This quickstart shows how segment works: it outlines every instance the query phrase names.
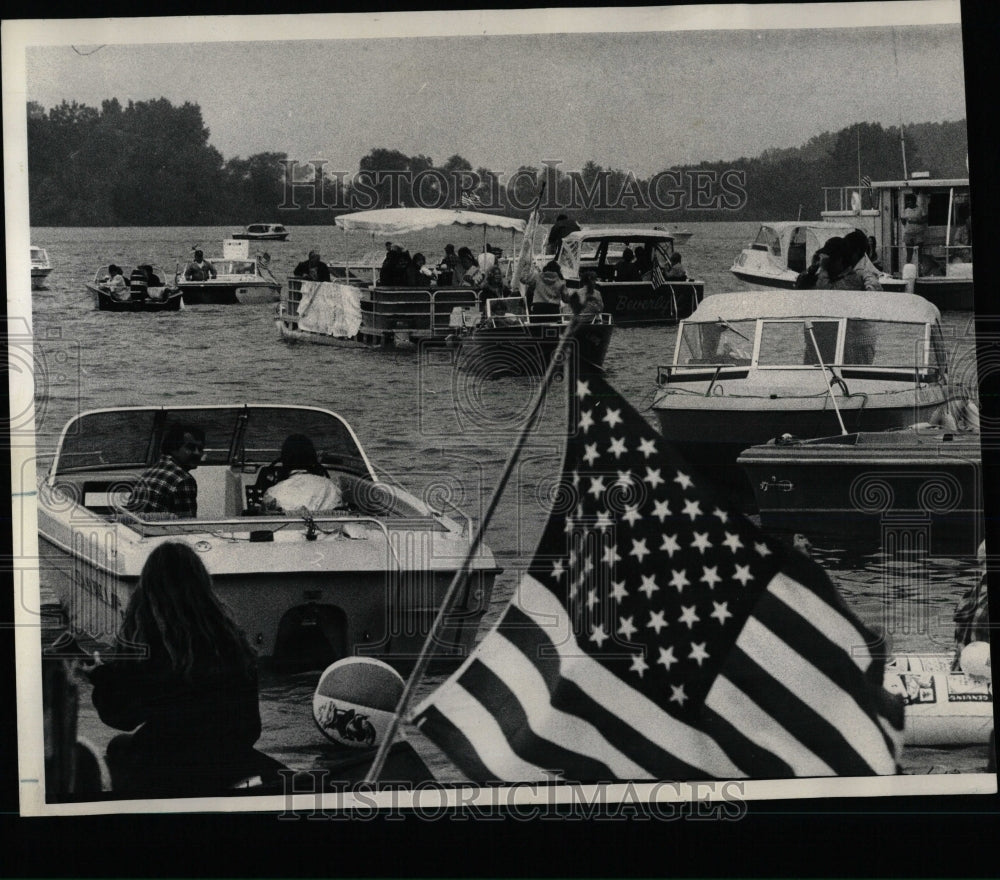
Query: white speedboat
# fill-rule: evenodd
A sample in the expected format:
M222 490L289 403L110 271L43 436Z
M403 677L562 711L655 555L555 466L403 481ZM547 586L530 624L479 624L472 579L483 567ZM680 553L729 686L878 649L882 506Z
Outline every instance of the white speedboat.
M106 643L113 637L149 552L164 541L189 543L204 561L219 594L262 656L320 666L357 652L401 663L419 651L439 603L471 544L471 522L457 510L439 511L402 489L378 479L352 428L334 412L311 407L249 404L228 406L119 408L88 411L71 419L62 432L54 461L38 487L38 520L44 584L55 591L68 611L70 630ZM198 426L205 432L205 456L193 473L198 485L198 517L166 520L125 512L122 505L136 479L156 460L164 432L176 422ZM277 460L283 440L292 432L309 435L329 476L340 481L346 507L329 513L267 514L258 512L256 482L261 470ZM498 567L491 552L484 548L474 557L470 582L447 621L438 655L457 658L473 645L479 620L487 608Z
M949 384L945 347L936 307L912 294L886 292L876 296L864 291L791 291L750 291L709 296L680 327L672 365L659 367L653 406L664 434L692 463L708 467L733 465L741 451L787 433L800 437L823 437L838 433L884 430L940 420L962 397L960 387Z
M45 249L31 244L30 248L31 270L31 283L33 288L39 288L43 287L46 280L52 269L47 253Z
M286 241L290 232L281 224L255 223L249 225L242 231L232 232L231 238L239 240L264 241Z
M220 305L273 303L279 300L282 286L270 270L264 257L210 259L217 274L214 278L199 280L185 278L185 264L178 264L174 283L182 292L185 305L208 304Z
M762 224L752 242L739 253L730 270L739 279L761 287L770 288L793 289L798 275L808 268L816 251L820 249L828 238L843 237L859 228L846 222L788 221ZM887 273L881 273L878 280L884 290L901 292L906 290L906 282L900 278L893 278Z

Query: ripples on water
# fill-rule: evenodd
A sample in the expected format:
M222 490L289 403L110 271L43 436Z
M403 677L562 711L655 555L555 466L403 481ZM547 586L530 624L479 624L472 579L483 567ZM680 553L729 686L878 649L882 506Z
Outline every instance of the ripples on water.
M63 425L74 413L91 408L128 405L263 402L313 405L332 409L348 419L377 469L415 493L443 493L475 518L482 513L511 447L534 387L527 379L508 378L476 383L452 368L448 351L425 356L411 349L389 352L282 342L274 322L272 306L195 306L176 313L100 313L84 287L100 264L152 262L169 271L189 260L195 244L213 255L230 228L44 229L34 230L32 242L47 249L53 266L47 289L32 293L35 374L45 377L36 390L38 454L51 454ZM825 546L814 536L814 553L862 619L888 633L896 650L941 651L950 648L954 603L977 579L973 559L889 557L851 545ZM565 416L560 384L548 401L486 539L503 567L481 635L502 613L545 521L561 463ZM290 676L265 675L260 696L265 728L259 747L301 769L323 763L324 741L312 722L310 704L316 673ZM606 362L610 380L656 426L649 412L658 365L670 362L676 337L675 328L638 328L616 332ZM688 272L705 280L707 294L747 288L729 273L728 266L757 229L754 223L693 223L694 237L682 248ZM312 247L330 261L357 256L373 248L371 239L327 227L291 228L291 241L250 243L251 253L270 252L274 274L282 280ZM985 766L983 747L950 750L910 749L903 764L916 772L975 771ZM976 382L969 314L945 313L944 325L954 344L952 359L967 384ZM482 247L477 233L450 229L404 238L400 243L436 262L447 243ZM80 718L85 734L102 745L111 737L84 698ZM441 778L456 778L456 772L428 743L418 743ZM491 242L512 251L506 235L491 237ZM441 678L430 677L421 688L427 693Z

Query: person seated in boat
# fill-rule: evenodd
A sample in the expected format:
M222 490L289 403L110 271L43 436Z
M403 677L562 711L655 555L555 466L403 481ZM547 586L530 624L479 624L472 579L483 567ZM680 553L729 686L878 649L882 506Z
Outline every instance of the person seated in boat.
M652 271L653 265L648 248L642 245L636 247L634 254L636 266L641 277Z
M635 262L635 257L633 252L630 247L625 247L622 254L621 261L616 265L615 272L615 280L619 282L629 282L641 280L641 272Z
M141 515L145 518L193 518L197 516L197 483L190 472L198 467L203 455L205 438L204 431L197 426L174 422L166 431L161 446L161 455L158 461L140 476L123 507L127 511Z
M411 262L410 253L400 245L394 244L387 253L379 272L379 286L404 286L408 284L407 272Z
M869 243L868 238L862 231L855 229L844 237L848 252L847 262L862 279L866 291L883 291L882 285L879 281L879 272L868 257Z
M459 273L459 260L454 245L449 243L445 247L445 251L444 256L438 266L438 286L444 286L456 283Z
M217 271L211 262L204 259L203 250L197 249L194 252L194 259L187 264L184 273L185 280L190 281L207 281L217 277Z
M99 654L81 668L93 685L91 700L102 722L112 728L134 732L118 734L107 745L107 760L114 795L188 796L221 794L251 774L249 769L268 759L253 748L261 733L256 655L248 640L214 592L212 580L198 554L187 543L166 542L153 549L142 568L137 585L126 606L113 657L103 662Z
M796 289L823 289L864 290L864 281L849 262L850 258L845 240L840 237L831 237L825 242L822 248L818 249L809 268L797 277L795 285Z
M132 271L129 281L130 294L130 298L137 301L147 299L149 287L154 284L152 268L150 264L142 264L136 266Z
M308 255L307 259L298 263L293 271L295 277L303 278L319 282L327 282L331 281L331 276L329 268L325 262L323 261L319 252L315 250L311 250Z
M488 272L479 293L479 298L481 309L485 310L485 301L493 299L504 298L511 295L510 291L503 282L502 272L499 266L494 266Z
M122 268L112 263L108 268L109 274L108 278L102 283L113 299L120 302L129 301L130 295L127 281L124 277Z
M669 281L683 281L687 280L687 275L686 270L682 263L682 255L678 252L674 252L670 257L670 267L664 274L665 279Z
M568 305L574 317L581 323L592 323L604 313L604 301L597 283L597 272L592 269L581 270L581 287L571 290L567 288L562 296L563 301Z
M531 316L537 320L545 320L559 314L561 305L567 292L566 284L562 277L561 269L557 261L553 260L544 266L541 272L534 270L527 285L526 296L529 306Z
M919 264L919 269L918 273L919 277L940 277L945 275L945 270L937 260L928 253L924 253L920 255Z
M311 513L327 512L344 507L343 492L339 481L330 478L328 472L320 463L314 446L309 437L303 434L291 434L283 442L279 461L261 471L256 486L263 491L263 505L265 510L295 513L304 509Z
M876 236L868 235L867 240L868 244L867 249L867 255L872 264L878 272L882 272L883 270L878 250Z
M485 274L480 268L477 259L468 247L463 247L458 250L459 270L461 274L461 286L479 288L485 279Z
M426 259L424 255L419 252L413 255L406 268L406 285L412 287L428 287L434 280L434 276L433 271L426 264Z

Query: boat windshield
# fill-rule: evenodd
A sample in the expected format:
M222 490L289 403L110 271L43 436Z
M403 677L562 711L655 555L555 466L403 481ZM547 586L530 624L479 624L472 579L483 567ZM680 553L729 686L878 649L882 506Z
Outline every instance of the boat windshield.
M701 322L684 324L681 332L677 360L678 365L692 365L742 362L749 365L752 355L756 330L756 320L728 321L720 319L715 323Z
M775 256L781 256L781 248L780 239L777 233L773 228L766 226L762 226L751 244L752 249L768 251Z
M158 459L163 436L171 425L179 422L201 428L205 433L205 449L201 465L269 464L279 457L282 443L289 434L302 433L311 439L322 463L367 476L368 472L362 453L346 424L339 418L327 412L293 407L240 407L113 410L85 413L73 421L65 431L53 475L90 470L110 470L147 467Z
M255 274L255 262L250 260L219 260L212 262L219 276L220 275L251 275Z

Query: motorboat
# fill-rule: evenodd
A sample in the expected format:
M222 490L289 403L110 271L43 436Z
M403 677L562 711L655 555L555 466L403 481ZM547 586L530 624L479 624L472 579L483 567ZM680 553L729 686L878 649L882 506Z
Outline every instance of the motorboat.
M459 349L457 364L458 368L482 378L497 378L503 376L526 376L539 377L543 375L572 319L570 314L547 316L529 315L526 299L522 296L486 299L484 313L480 318L478 310L468 311L456 310L452 319L458 330L447 341ZM614 328L613 318L608 314L600 314L593 321L576 326L565 350L565 358L575 373L603 372L603 366Z
M285 241L289 236L289 231L281 224L256 223L247 225L243 231L232 232L231 238L238 240L263 241Z
M247 241L233 241L230 245L227 241L222 258L209 260L217 275L205 279L189 277L188 263L177 264L174 284L181 289L185 305L208 304L216 305L273 303L280 299L281 284L269 269L270 257L266 254L250 257Z
M43 287L46 280L52 269L46 249L31 244L30 249L31 271L31 280L32 288L37 289Z
M752 242L739 253L730 270L740 280L765 288L794 289L798 275L809 267L815 254L830 237L844 237L850 233L863 228L847 222L825 221L774 222L762 224ZM882 271L878 278L883 290L901 292L906 290L906 281Z
M939 422L963 396L961 386L949 384L947 360L938 309L922 298L911 294L885 292L876 297L866 291L838 291L835 297L824 291L751 291L710 295L679 328L672 365L658 367L657 388L652 404L665 438L677 445L689 460L704 467L733 466L740 451L788 433L800 437L824 437L840 432L881 431L921 422Z
M880 264L895 276L903 277L907 290L927 299L941 310L970 310L974 309L973 256L971 221L971 192L969 178L933 179L925 172L912 172L910 179L877 181L861 186L828 187L824 189L824 218L856 225L875 239ZM906 246L904 213L910 197L927 221L920 246Z
M570 288L580 286L581 272L588 270L597 272L597 280L605 305L616 326L672 325L691 314L704 297L704 282L695 280L668 280L666 276L674 250L675 236L659 228L616 227L587 227L569 234L562 239L555 259L559 263L563 277ZM647 253L646 272L633 271L635 277L625 280L622 265L626 248L634 254L640 246Z
M125 312L144 312L177 311L182 308L182 293L179 288L167 283L167 273L161 268L150 265L148 275L153 282L140 292L130 286L129 280L133 271L123 267L122 273L126 283L125 288L114 291L109 287L110 275L110 265L104 265L97 269L92 280L85 284L86 289L94 295L97 308L102 311Z
M196 550L211 575L219 598L226 604L261 656L283 663L322 666L342 657L361 653L403 665L418 654L444 593L465 559L472 540L471 520L445 500L436 508L387 480L380 480L352 428L335 412L310 406L243 404L227 406L125 407L87 411L72 418L63 429L50 469L40 480L37 509L43 584L52 588L67 610L70 630L104 643L113 639L145 561L156 546L167 541L185 542ZM205 452L201 464L191 472L198 484L198 517L181 519L127 512L122 505L139 476L156 461L165 432L175 423L195 425L205 432ZM345 507L331 511L262 512L258 477L278 459L283 440L291 433L303 433L313 441L323 466L341 486ZM480 618L487 608L498 566L485 546L472 557L470 580L446 620L437 655L458 659L472 647Z
M939 425L921 424L889 431L848 433L819 438L783 436L745 450L737 460L749 478L763 526L771 530L840 537L867 534L884 542L887 529L904 529L908 535L920 535L919 540L929 551L973 556L984 534L980 432L949 430Z
M285 340L330 345L364 345L380 348L414 345L426 340L443 340L454 332L453 311L466 312L480 308L476 289L456 284L439 284L430 276L422 286L382 283L378 269L387 252L373 248L363 260L328 264L332 281L324 282L289 276L281 298L276 323ZM487 248L486 237L489 231L524 232L524 220L474 211L439 209L401 208L356 212L337 216L334 223L346 232L365 232L371 236L373 247L376 237L394 239L442 227L455 227L483 232L483 251Z

